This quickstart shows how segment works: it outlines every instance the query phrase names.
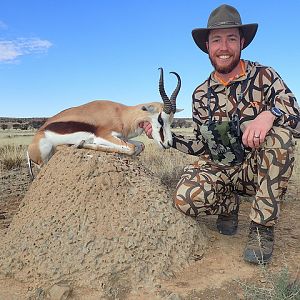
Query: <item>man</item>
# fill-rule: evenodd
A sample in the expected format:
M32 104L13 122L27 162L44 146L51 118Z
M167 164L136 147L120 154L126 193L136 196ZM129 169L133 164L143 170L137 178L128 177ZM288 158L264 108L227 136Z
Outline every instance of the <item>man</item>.
M200 156L202 161L186 167L177 187L174 202L176 208L187 215L192 216L218 214L216 225L220 233L227 235L235 234L238 226L239 194L255 196L250 213L250 224L248 241L244 251L244 260L253 263L266 263L271 259L274 243L274 227L278 220L280 212L280 204L292 172L294 160L294 144L292 132L298 124L299 108L294 96L280 77L272 68L248 61L240 59L241 51L250 44L256 33L258 24L242 24L240 15L234 7L227 5L221 5L212 12L209 18L207 28L197 28L192 31L193 40L201 50L208 54L214 70L206 81L197 87L193 94L193 115L195 139L173 134L173 147L188 154ZM151 125L143 124L146 134L151 137Z

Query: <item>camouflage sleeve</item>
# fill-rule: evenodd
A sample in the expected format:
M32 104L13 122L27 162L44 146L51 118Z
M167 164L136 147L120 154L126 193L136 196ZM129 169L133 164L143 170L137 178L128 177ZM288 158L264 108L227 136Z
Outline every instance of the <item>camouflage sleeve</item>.
M266 98L267 105L271 107L274 106L278 107L284 114L282 118L276 124L286 127L290 127L291 129L295 129L300 120L300 116L299 112L300 112L299 106L295 97L291 91L287 86L278 73L272 68L268 68L269 74L270 84L267 89Z
M173 143L172 147L184 153L196 156L198 156L206 153L206 148L202 141L203 140L198 139L197 137L198 133L195 133L195 131L199 131L194 129L194 136L190 136L178 135L174 133L172 133L173 137Z
M208 153L207 150L207 146L203 143L202 138L200 131L200 127L202 123L200 117L201 111L198 106L201 106L199 99L201 99L197 93L197 89L193 94L193 104L192 108L193 112L192 111L193 117L193 125L194 129L193 132L193 136L189 136L179 135L173 133L173 143L172 147L184 153L197 156Z

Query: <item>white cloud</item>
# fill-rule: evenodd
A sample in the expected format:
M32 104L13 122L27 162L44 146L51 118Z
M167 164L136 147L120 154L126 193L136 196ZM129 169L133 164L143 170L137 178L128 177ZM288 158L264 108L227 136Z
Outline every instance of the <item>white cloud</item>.
M17 58L21 56L39 53L45 53L52 45L52 43L46 40L42 40L38 38L20 38L13 40L0 40L0 62L9 63L15 62Z

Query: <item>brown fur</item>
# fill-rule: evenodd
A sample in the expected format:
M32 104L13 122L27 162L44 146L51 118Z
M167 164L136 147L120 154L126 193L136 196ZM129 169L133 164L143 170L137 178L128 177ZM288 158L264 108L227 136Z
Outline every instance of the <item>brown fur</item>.
M28 152L30 159L34 162L40 165L43 163L39 149L39 140L44 137L44 132L47 130L62 134L66 134L80 131L84 131L93 133L98 137L100 137L117 145L125 145L131 149L129 154L133 154L135 150L135 146L120 139L112 135L112 132L116 132L122 134L122 136L127 137L131 135L138 128L140 123L146 121L150 121L149 112L143 110L142 107L150 104L155 112L161 112L163 109L163 103L155 102L145 104L141 104L134 106L128 106L118 103L106 100L97 100L82 105L64 110L47 120L44 125L40 128L34 137L33 142L29 145ZM102 151L115 152L115 150L106 148L99 145L92 145L84 148L90 148Z

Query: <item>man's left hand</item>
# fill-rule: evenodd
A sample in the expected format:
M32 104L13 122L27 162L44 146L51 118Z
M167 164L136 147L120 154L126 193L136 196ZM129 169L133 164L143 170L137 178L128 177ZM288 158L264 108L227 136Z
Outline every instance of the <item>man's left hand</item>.
M245 130L242 137L243 144L247 147L254 148L258 148L264 141L266 136L273 125L273 123L276 118L270 111L263 111L253 120L246 125L246 129Z

